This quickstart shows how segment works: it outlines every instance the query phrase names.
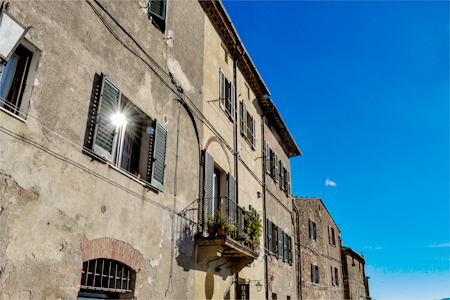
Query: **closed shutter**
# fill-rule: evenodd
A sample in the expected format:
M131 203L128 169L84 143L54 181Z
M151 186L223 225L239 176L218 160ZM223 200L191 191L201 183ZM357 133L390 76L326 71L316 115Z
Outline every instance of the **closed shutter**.
M244 100L241 103L241 134L246 137L247 137L247 113L246 104Z
M289 170L286 170L285 181L286 179L286 188L287 196L290 197L291 197L291 183L290 174Z
M212 155L206 150L204 150L204 203L205 211L207 215L213 215L213 189L214 163L214 159Z
M273 244L272 237L272 221L269 219L267 219L267 229L266 227L267 233L267 244L268 252L269 254L273 254L273 247L272 242Z
M279 178L278 160L278 156L276 152L274 152L274 178L275 182L279 183L278 182L279 180L278 176Z
M269 174L270 174L270 147L268 141L265 141L265 165L266 173Z
M288 262L288 248L287 250L288 238L286 232L283 231L282 236L283 234L283 260L284 262Z
M117 138L117 126L111 123L111 116L119 110L120 106L121 90L107 77L103 75L100 97L98 107L98 111L96 119L96 124L94 136L93 148L94 152L103 157L107 160L113 162L113 154L115 150Z
M153 15L158 17L163 20L165 19L166 13L166 1L164 0L149 0L148 3L148 12Z
M256 122L254 117L253 116L251 117L252 121L252 146L253 150L256 150Z
M335 267L331 266L331 283L333 287L335 285L335 281L334 283L335 279L334 268Z
M294 252L293 237L291 236L289 236L289 244L290 258L289 262L292 267L294 259Z
M236 106L235 95L235 88L233 84L231 82L230 85L230 102L231 100L230 111L231 118L234 122L235 120L236 111L235 113Z
M236 181L234 177L234 176L229 173L228 174L228 196L231 201L236 202Z
M168 131L156 120L156 126L154 139L152 161L151 179L150 183L155 187L163 191L164 191L165 181L166 162L167 154Z
M220 67L219 76L219 98L220 106L224 111L225 109L225 105L226 87L226 80L225 75Z
M284 182L285 176L284 176L285 171L284 166L282 161L280 159L280 188L283 190L285 190L285 180Z
M316 276L316 281L317 279L316 283L319 284L320 284L320 267L318 266L316 266L317 273Z
M278 258L283 259L283 232L281 227L279 226L277 226L277 237L278 241L277 242Z
M332 226L328 225L328 229L329 243L332 244L331 231L331 227Z

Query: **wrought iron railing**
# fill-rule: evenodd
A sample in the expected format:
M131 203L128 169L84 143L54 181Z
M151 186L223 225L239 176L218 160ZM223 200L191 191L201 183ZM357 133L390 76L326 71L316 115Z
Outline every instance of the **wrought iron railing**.
M257 219L253 221L259 221L259 214L255 212L249 214L250 211L244 209L228 197L214 197L211 202L213 204L211 208L203 207L203 217L199 219L199 224L198 228L203 231L201 236L212 238L209 234L208 229L217 227L224 224L227 230L226 235L237 241L238 241L247 246L251 247L250 242L251 236L249 236L249 226L251 226L250 218ZM213 238L217 234L215 231ZM209 210L211 214L207 214ZM256 248L255 245L251 248Z

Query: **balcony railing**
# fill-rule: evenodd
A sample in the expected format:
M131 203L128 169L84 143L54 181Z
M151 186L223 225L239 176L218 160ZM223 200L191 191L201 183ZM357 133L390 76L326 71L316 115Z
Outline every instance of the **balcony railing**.
M243 245L254 250L259 249L259 235L255 235L254 229L255 223L261 222L259 219L259 215L254 209L250 210L246 210L242 208L236 203L228 197L214 197L211 202L213 207L209 211L213 213L208 216L208 209L205 206L203 218L199 220L199 224L198 228L203 232L202 236L212 238L219 236L218 228L225 227L226 229L226 236L233 239ZM210 228L215 229L212 237L210 236L209 231Z

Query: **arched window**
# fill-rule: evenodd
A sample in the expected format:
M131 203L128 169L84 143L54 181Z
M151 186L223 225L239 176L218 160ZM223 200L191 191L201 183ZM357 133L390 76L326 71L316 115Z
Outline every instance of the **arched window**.
M136 272L129 267L117 261L109 259L95 259L83 262L83 267L79 293L77 299L133 299L136 274Z

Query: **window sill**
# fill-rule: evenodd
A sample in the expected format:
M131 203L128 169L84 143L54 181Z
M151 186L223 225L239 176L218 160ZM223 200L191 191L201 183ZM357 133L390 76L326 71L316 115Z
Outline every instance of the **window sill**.
M109 168L110 167L115 170L129 178L138 183L144 186L150 186L150 183L147 182L139 178L138 178L131 174L111 164L109 164Z
M0 111L2 111L17 119L22 122L27 123L27 122L24 118L20 117L13 113L7 110L2 107L0 107Z

